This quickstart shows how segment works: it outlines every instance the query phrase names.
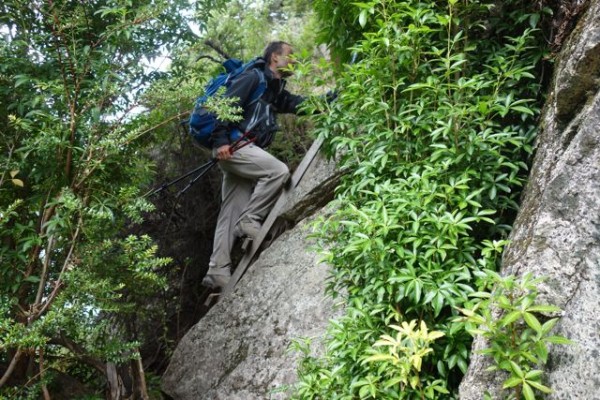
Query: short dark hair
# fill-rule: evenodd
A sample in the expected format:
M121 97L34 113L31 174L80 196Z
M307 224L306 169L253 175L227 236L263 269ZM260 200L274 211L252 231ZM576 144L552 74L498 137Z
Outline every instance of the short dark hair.
M278 54L282 53L285 45L292 47L289 43L282 41L273 41L268 44L265 49L263 55L264 60L269 64L271 60L271 58L274 53Z

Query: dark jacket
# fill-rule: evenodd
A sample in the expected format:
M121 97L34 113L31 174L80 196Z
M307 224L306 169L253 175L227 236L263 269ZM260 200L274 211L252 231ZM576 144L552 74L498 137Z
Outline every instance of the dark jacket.
M251 133L250 137L256 137L255 144L262 148L267 147L273 140L275 133L278 129L276 118L276 113L297 113L298 105L305 99L301 96L295 95L285 90L286 80L274 78L272 71L261 62L259 69L264 74L267 86L265 92L258 101L251 103L250 98L261 82L255 70L247 70L230 83L224 95L226 97L236 97L240 99L237 105L243 109L243 121L234 123L218 120L211 139L213 149L231 143L230 134L235 128L244 133L249 126Z

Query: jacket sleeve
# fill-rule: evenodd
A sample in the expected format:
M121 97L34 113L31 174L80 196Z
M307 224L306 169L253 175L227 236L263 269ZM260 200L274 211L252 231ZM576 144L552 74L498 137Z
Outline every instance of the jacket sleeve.
M276 102L274 104L278 113L291 113L298 114L298 107L305 99L305 97L297 95L291 94L288 90L283 90L277 98Z
M249 70L242 74L231 82L225 92L224 97L229 98L237 97L238 101L233 104L244 109L253 93L259 85L259 76L251 70ZM215 128L211 136L212 144L212 148L217 148L230 143L229 138L229 132L236 124L229 121L224 121L217 118Z

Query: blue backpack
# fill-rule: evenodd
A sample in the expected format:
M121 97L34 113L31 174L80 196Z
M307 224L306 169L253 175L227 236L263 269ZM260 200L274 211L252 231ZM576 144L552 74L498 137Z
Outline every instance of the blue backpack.
M226 87L238 76L246 70L253 69L259 77L259 85L250 98L250 103L256 102L264 93L267 87L265 77L263 72L256 68L257 64L264 63L263 58L256 58L244 64L238 59L231 58L226 60L221 64L225 67L225 72L220 74L212 79L206 86L204 95L197 99L189 120L189 132L196 141L203 146L209 149L211 148L210 139L216 123L216 116L204 107L204 103L222 87Z

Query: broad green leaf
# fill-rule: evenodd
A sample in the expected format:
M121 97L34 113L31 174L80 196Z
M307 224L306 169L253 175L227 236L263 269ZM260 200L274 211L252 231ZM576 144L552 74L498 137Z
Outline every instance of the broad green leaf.
M560 319L556 318L554 318L545 322L542 326L542 334L547 334L551 331L558 321Z
M552 336L542 339L550 343L557 344L570 345L574 344L574 342L564 337L560 336Z
M15 88L17 88L24 84L30 82L32 78L26 75L18 75L16 76L15 77Z
M535 114L534 111L529 108L522 106L514 106L510 108L514 109L516 111L530 115L534 115Z
M532 388L530 387L528 383L524 383L522 387L522 392L525 399L526 400L535 400L535 395Z
M518 320L522 315L520 311L514 311L501 318L499 322L501 326L506 326L511 324Z
M364 9L360 12L359 17L359 22L360 26L364 28L366 26L367 18L367 14L368 10L366 9Z
M368 362L387 361L391 361L391 362L395 361L394 357L388 354L375 354L377 355L370 356L364 359L363 363Z
M538 382L528 380L527 383L536 389L542 391L542 392L547 394L552 393L552 389Z
M540 359L543 363L546 363L548 358L548 350L546 345L544 341L543 340L539 340L535 345L535 352Z
M530 380L536 380L540 378L543 375L543 371L539 370L532 370L526 373L528 374L525 375L525 379Z
M527 311L530 312L551 313L560 311L560 308L555 306L549 305L534 305L527 308Z
M522 383L523 381L523 379L519 377L512 377L503 382L503 389L514 387Z
M520 378L523 379L524 377L524 373L520 366L516 363L514 361L510 361L511 370Z
M523 317L528 326L535 330L538 334L542 332L542 326L536 317L532 314L528 312L523 312Z

